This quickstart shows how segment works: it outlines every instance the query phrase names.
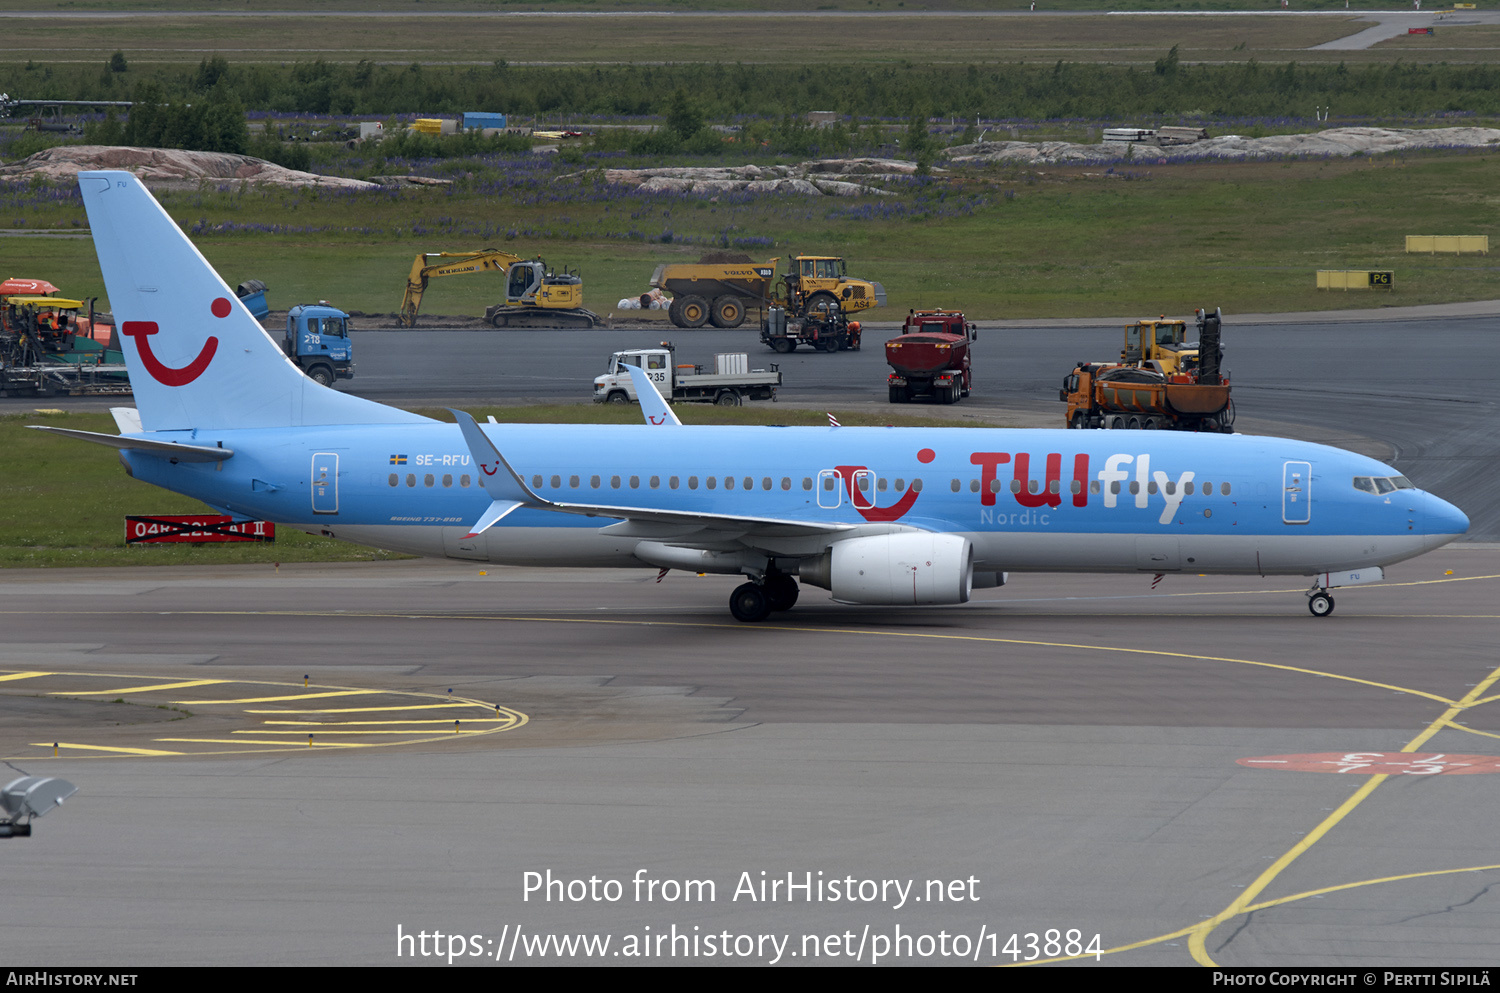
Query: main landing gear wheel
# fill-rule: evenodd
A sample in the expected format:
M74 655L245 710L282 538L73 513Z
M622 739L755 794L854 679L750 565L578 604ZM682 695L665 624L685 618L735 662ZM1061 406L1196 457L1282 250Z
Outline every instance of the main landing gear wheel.
M1320 590L1310 595L1308 603L1309 609L1314 617L1326 617L1332 614L1335 604L1334 599L1325 591Z
M744 622L754 622L764 620L772 610L769 599L761 586L751 582L746 582L735 589L731 595L729 603L731 612L735 619Z
M800 590L796 581L785 575L771 575L766 578L763 588L770 610L774 612L787 610L794 606L797 601Z

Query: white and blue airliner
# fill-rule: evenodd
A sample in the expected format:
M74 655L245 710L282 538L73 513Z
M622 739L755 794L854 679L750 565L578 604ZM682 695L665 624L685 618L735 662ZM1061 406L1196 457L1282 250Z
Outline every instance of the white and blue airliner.
M78 177L138 406L114 411L120 435L43 428L117 448L129 474L231 514L401 552L519 566L652 567L745 577L729 598L734 617L753 622L794 606L801 582L829 590L836 601L880 605L958 604L1024 570L1312 576L1308 605L1315 616L1333 612L1332 587L1382 579L1383 567L1430 551L1466 533L1467 516L1376 460L1325 446L1273 437L1141 431L683 426L640 369L632 370L647 422L637 426L480 424L461 411L453 425L341 393L311 381L288 359L140 182L125 172L82 172Z

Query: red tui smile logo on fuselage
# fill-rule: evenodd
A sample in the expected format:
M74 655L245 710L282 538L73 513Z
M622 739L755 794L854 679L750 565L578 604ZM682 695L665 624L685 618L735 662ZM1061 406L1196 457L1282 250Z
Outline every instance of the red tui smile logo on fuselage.
M206 369L216 354L219 338L212 336L208 337L197 357L185 366L175 368L165 365L154 353L148 336L160 333L159 325L153 321L124 321L121 326L121 333L135 341L138 353L147 372L158 382L169 387L185 386L195 381ZM219 297L212 301L210 309L213 316L223 319L233 311L229 299Z
M864 519L873 523L887 523L897 521L912 508L921 490L909 486L899 500L891 506L882 508L874 505L874 496L856 488L858 474L868 471L866 466L842 465L834 468L842 479L851 504ZM932 449L923 448L918 454L918 460L924 464L930 464L936 457ZM861 486L868 486L867 482L861 481Z

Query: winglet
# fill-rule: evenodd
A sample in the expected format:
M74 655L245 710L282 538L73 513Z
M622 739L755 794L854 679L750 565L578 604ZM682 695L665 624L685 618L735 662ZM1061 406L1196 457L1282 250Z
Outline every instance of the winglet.
M647 374L637 366L625 366L632 379L632 384L640 403L647 425L662 426L670 425L681 426L681 422L672 410Z
M539 506L551 506L550 502L538 497L523 481L480 428L471 415L459 410L449 408L455 417L476 464L480 468L479 481L494 500Z

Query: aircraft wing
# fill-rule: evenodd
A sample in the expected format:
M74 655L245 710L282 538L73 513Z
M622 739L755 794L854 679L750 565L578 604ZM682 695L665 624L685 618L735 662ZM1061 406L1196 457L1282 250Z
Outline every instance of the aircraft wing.
M666 538L675 534L688 535L706 531L719 532L718 541L732 536L781 538L836 534L855 529L851 524L811 522L754 516L658 509L604 504L560 503L542 498L528 486L468 413L451 408L476 463L482 471L481 482L494 501L466 537L476 536L516 509L523 507L584 516L618 519L633 525L635 530L610 532L638 534L643 537Z
M835 534L856 529L852 524L810 522L775 518L605 505L549 503L544 509L590 517L602 517L622 519L638 526L630 531L615 531L619 524L609 528L610 533L639 533L643 536L658 537L672 528L643 528L638 525L676 526L683 529L730 531L746 535L773 537L793 537Z

